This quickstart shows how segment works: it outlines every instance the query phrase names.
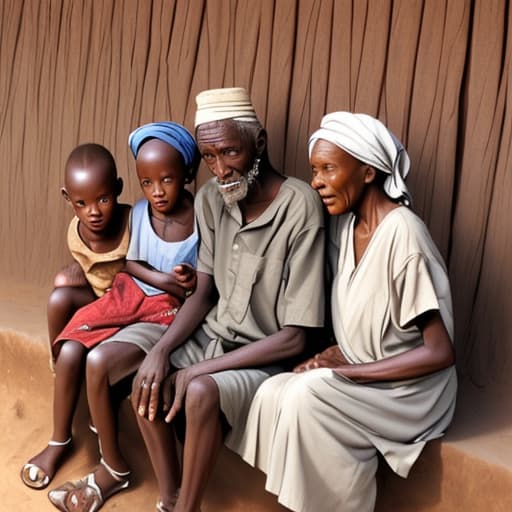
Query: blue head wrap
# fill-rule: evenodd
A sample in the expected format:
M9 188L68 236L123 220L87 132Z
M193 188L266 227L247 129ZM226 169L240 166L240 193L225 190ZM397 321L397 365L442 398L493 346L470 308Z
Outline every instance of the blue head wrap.
M182 155L185 165L188 169L193 168L197 168L200 158L199 152L196 144L194 138L188 130L180 124L168 121L163 122L156 122L147 124L139 127L130 134L128 141L132 154L136 158L142 144L149 139L157 139L167 143L173 147Z

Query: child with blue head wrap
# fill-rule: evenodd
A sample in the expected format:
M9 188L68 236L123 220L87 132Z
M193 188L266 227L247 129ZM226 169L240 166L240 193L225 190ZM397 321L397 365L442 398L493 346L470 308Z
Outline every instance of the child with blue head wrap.
M95 302L95 307L82 308L69 323L61 335L95 352L87 360L87 389L90 412L101 443L100 462L84 479L76 482L68 482L49 493L49 499L59 510L68 510L67 504L77 502L85 505L83 510L96 510L112 495L130 486L130 469L116 441L117 435L115 417L110 388L133 374L172 322L178 310L195 288L198 239L194 215L194 197L184 186L195 178L200 157L194 138L183 126L172 122L159 122L144 125L131 132L128 143L136 161L137 175L144 197L132 207L130 222L130 237L125 270L117 275L109 292Z
M192 182L195 177L200 160L200 156L194 139L190 132L180 124L169 121L165 121L146 124L135 129L129 136L129 145L134 158L137 158L139 150L144 143L151 139L157 139L165 142L176 149L181 155L187 171L186 183Z

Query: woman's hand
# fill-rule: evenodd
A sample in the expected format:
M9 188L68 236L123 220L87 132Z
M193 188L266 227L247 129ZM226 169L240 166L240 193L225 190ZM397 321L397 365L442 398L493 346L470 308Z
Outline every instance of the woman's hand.
M299 373L318 368L330 368L334 369L343 365L347 365L348 363L342 354L338 346L339 345L333 345L309 359L297 365L293 370L295 373Z
M423 344L408 351L372 362L346 365L340 365L334 372L358 383L364 383L382 381L394 381L421 377L444 369L454 364L454 351L447 331L440 314L438 311L430 311L417 318L416 322L422 333Z
M169 375L171 368L169 360L169 355L166 350L162 350L157 344L147 355L141 365L133 381L131 397L132 403L135 409L139 415L153 421L157 413L160 401L160 389L165 378Z

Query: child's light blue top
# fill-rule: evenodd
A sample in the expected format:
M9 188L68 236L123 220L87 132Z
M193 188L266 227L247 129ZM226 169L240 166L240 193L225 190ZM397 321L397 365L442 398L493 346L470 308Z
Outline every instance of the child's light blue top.
M135 204L131 213L131 223L130 242L126 259L136 261L142 261L147 263L156 270L163 272L170 272L177 264L186 263L196 268L197 260L198 238L197 228L186 240L175 242L168 242L161 239L155 232L150 222L149 209L149 203L145 198ZM147 296L160 294L165 292L136 278L132 278Z

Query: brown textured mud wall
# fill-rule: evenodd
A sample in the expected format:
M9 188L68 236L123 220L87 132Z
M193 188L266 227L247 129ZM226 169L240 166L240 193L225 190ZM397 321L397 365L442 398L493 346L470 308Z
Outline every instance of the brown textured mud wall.
M1 0L0 5L0 150L2 169L0 192L0 279L29 281L47 285L55 271L68 260L64 235L71 214L59 193L63 164L69 152L76 144L94 140L112 149L125 182L124 200L133 201L139 194L126 141L128 133L140 123L171 118L192 128L195 95L205 88L238 85L247 87L269 133L271 158L286 174L308 179L306 140L325 112L344 109L374 114L390 126L408 148L413 165L409 183L415 199L415 208L426 221L449 264L456 308L458 368L480 384L499 382L512 385L512 318L511 139L512 125L510 7L507 0L175 0ZM197 186L208 176L203 168Z

